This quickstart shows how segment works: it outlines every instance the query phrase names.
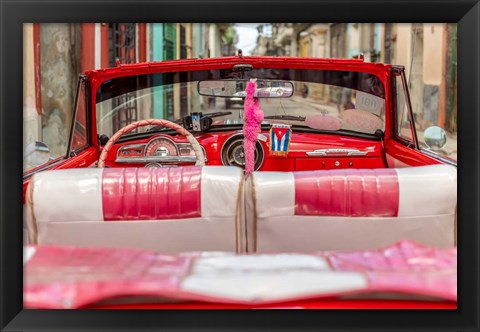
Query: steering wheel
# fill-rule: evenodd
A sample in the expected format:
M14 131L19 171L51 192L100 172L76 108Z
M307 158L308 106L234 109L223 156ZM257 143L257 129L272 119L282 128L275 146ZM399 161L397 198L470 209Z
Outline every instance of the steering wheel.
M99 157L98 164L98 168L105 168L105 161L109 151L112 147L119 139L123 134L130 132L135 129L141 127L150 125L163 126L174 130L181 135L185 136L191 145L193 149L197 160L195 164L197 166L205 166L205 160L203 152L198 142L195 137L184 128L170 121L161 119L146 119L140 121L134 122L118 130L108 141L104 147Z

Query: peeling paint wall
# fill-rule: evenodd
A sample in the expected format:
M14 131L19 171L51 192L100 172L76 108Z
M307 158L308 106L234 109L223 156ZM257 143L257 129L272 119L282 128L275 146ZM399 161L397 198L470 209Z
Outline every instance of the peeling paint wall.
M24 150L27 145L36 141L42 141L40 128L41 117L38 113L36 106L35 78L34 55L33 24L24 24L23 29L24 38L23 39L23 83L23 144Z
M78 29L77 25L71 24L41 24L40 35L40 55L41 77L42 114L43 142L48 146L53 157L57 157L65 154L67 149L69 128L72 122L76 85L78 74L78 45L82 44L78 42Z
M445 52L445 46L443 43L443 39L445 31L445 24L423 24L424 47L423 58L423 64L424 62L423 71L424 83L430 85L440 85L444 77L442 77L442 63L444 59L440 55Z
M397 34L396 43L396 50L395 64L405 66L405 72L407 77L409 76L410 70L412 37L412 33L411 32L412 28L412 24L398 24L396 27Z

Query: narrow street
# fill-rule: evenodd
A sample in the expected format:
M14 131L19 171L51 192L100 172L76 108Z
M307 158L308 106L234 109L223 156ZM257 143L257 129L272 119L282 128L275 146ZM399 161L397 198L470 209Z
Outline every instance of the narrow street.
M323 103L306 98L298 95L295 95L289 98L280 98L282 99L268 98L262 99L261 104L265 116L278 115L294 115L305 116L321 114L328 114L336 117L340 117L337 105L332 103ZM205 113L230 111L234 114L215 118L215 120L222 121L228 120L241 122L243 115L243 105L236 104L227 109L225 100L221 100L215 104L215 108L207 109ZM446 132L447 136L447 144L438 152L457 161L457 138L456 134ZM423 134L423 130L417 130L417 136L420 142L424 142Z

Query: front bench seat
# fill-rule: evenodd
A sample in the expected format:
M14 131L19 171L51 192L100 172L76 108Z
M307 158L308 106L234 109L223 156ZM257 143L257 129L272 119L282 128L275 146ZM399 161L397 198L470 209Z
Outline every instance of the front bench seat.
M50 244L80 246L130 247L150 249L168 253L187 251L243 251L236 235L243 226L243 174L240 168L219 166L201 167L155 168L113 168L99 169L93 168L46 171L34 175L28 187L26 196L25 225L28 244Z
M246 217L249 252L304 252L320 250L361 250L383 247L401 240L412 240L436 247L451 247L455 245L455 221L457 198L457 173L455 167L447 165L432 165L394 169L347 169L291 172L255 172L247 181L245 190Z

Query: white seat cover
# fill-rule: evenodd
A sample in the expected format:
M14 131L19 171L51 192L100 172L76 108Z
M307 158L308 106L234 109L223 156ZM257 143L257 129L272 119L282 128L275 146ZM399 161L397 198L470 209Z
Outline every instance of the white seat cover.
M252 207L256 211L247 215L247 227L250 231L249 242L255 244L249 246L249 251L266 252L329 250L358 250L381 247L405 239L417 241L434 246L445 247L454 246L454 233L455 209L457 201L457 189L456 168L448 165L433 165L398 169L360 169L328 170L301 172L255 172L246 187L246 206Z
M187 251L276 252L302 252L320 250L360 250L382 247L401 240L411 240L438 247L454 246L455 212L457 199L456 168L445 164L397 169L357 169L298 172L255 172L245 180L241 168L217 166L150 169L146 168L110 169L78 169L47 171L34 175L27 191L25 217L27 243L147 248L168 253Z
M49 171L36 174L33 178L27 191L27 202L26 223L30 242L41 244L61 244L87 246L135 247L159 250L165 252L177 252L189 250L210 250L241 251L236 235L243 216L241 189L243 182L243 175L241 169L234 167L211 166L207 167L100 169L76 169Z

